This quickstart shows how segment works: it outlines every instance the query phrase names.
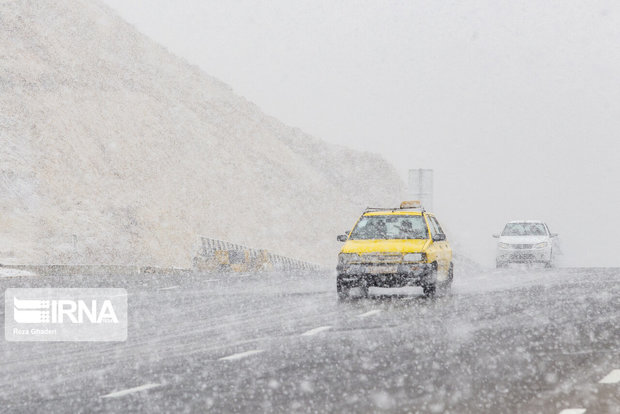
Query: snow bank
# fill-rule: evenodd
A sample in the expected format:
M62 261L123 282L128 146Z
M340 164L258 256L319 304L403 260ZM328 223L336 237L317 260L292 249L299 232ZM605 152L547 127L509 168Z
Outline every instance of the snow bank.
M37 275L31 272L23 270L8 268L6 268L0 267L0 278L5 277L14 277L33 276L37 276Z
M143 36L97 1L83 0L3 1L0 23L0 251L14 251L14 263L95 263L188 266L197 233L318 263L333 264L339 246L334 237L350 227L363 206L398 203L401 181L392 167L378 156L334 147L263 114L255 105L232 93L231 88L176 57Z

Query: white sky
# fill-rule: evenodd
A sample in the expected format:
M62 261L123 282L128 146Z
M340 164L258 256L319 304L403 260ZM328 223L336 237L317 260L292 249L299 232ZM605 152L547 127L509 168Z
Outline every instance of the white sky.
M407 168L435 168L435 209L462 251L486 265L492 264L494 243L489 234L500 231L506 220L524 218L547 220L553 232L560 233L569 265L620 265L618 235L620 228L620 169L617 163L620 153L620 3L613 1L432 1L164 0L103 0L148 36L232 86L235 92L258 104L268 114L330 142L382 154L400 170L404 179Z

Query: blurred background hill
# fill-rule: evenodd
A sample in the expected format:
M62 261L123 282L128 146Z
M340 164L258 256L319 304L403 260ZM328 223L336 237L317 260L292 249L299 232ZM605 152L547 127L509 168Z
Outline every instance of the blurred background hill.
M277 253L329 265L335 262L338 245L334 237L352 225L363 206L398 202L403 184L396 170L381 157L328 144L263 113L257 106L232 92L231 88L172 54L137 31L100 2L88 0L39 0L35 1L1 1L0 20L0 263L87 263L142 264L187 266L198 234L271 250Z

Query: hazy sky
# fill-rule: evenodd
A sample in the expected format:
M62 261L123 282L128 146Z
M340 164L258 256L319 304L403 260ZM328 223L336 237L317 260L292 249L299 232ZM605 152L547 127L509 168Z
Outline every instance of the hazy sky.
M406 168L435 168L435 209L462 252L487 265L492 263L495 242L489 237L511 219L530 218L546 219L554 232L560 232L568 265L620 265L620 215L620 169L617 162L620 152L620 3L613 1L433 1L160 0L104 0L130 22L159 43L232 86L235 92L258 104L268 114L330 142L382 154L405 175Z

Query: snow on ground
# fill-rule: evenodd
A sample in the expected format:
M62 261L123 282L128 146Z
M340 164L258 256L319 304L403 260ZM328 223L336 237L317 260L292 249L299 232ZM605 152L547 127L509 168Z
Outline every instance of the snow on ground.
M30 343L0 342L0 359L6 375L0 377L0 404L9 411L30 412L44 408L51 412L84 411L203 411L207 407L216 412L376 412L384 409L393 412L436 412L467 413L524 412L559 413L563 408L584 407L593 413L618 413L618 399L613 370L620 368L617 349L618 340L618 269L531 269L514 268L457 276L452 295L431 300L418 293L402 296L373 295L365 300L337 301L334 274L318 272L250 274L242 278L225 275L141 275L127 279L112 275L25 278L0 281L0 286L38 287L52 284L58 287L105 286L128 289L130 313L128 341L116 343Z
M12 277L37 276L36 274L28 271L10 268L6 268L0 267L0 277Z

